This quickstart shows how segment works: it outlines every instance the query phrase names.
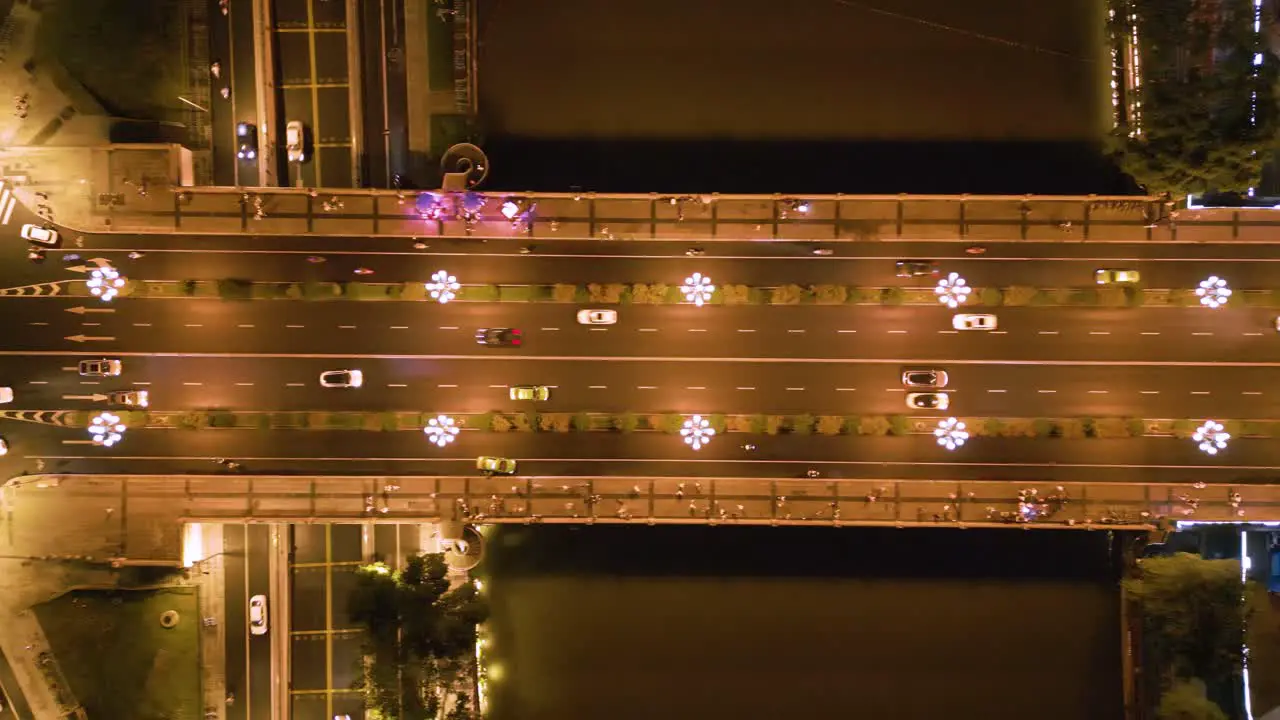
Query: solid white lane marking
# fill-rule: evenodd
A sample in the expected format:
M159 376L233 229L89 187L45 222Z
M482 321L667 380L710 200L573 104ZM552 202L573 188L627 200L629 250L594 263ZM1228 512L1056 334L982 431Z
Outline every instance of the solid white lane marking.
M196 382L184 382L183 385L186 386L202 386L202 383Z
M1060 331L1039 331L1038 334L1043 335L1058 335Z
M1091 331L1087 334L1092 335L1109 335L1112 334L1108 331Z
M402 388L407 387L407 384L387 384L387 387Z
M407 326L390 326L390 329L395 330L405 329L409 329L409 327Z
M1090 390L1089 389L1088 394L1108 394L1109 391L1105 390Z
M1211 332L1193 332L1192 335L1195 336L1211 336L1214 334Z

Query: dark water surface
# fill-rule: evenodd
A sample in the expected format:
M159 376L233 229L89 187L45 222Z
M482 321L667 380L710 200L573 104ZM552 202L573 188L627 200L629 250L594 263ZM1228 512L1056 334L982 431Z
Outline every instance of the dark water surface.
M579 528L505 528L492 536L486 563L493 607L494 656L504 677L491 685L494 720L540 720L730 718L1015 718L1108 720L1121 717L1119 634L1116 585L1106 533L928 530L721 528Z

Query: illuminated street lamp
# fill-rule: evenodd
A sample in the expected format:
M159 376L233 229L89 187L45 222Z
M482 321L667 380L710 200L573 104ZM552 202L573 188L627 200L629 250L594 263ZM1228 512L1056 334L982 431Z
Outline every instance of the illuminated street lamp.
M425 287L430 297L442 304L446 304L455 298L460 286L455 276L449 274L443 269L433 274L430 282L425 283Z
M1216 455L1220 450L1225 450L1230 439L1230 434L1226 432L1223 424L1209 419L1192 434L1192 440L1198 443L1199 449L1209 455Z
M962 446L969 439L970 434L966 429L966 424L953 416L939 421L938 425L934 432L938 444L949 451L953 451Z
M109 447L120 441L127 428L121 421L120 417L109 412L102 412L92 419L88 428L93 443L100 446Z
M1232 290L1230 289L1226 280L1214 275L1201 282L1196 290L1196 294L1200 299L1201 304L1212 309L1215 309L1227 304L1232 294Z
M103 265L91 272L86 284L91 294L106 302L110 301L118 295L120 289L125 285L126 281L115 268L109 265Z
M695 273L691 276L686 278L681 288L686 300L700 307L709 302L715 289L710 278L699 273Z
M935 289L939 302L954 310L960 304L964 303L973 289L967 285L966 280L957 273L953 272L939 280Z
M424 432L430 442L441 448L445 447L455 440L460 431L453 418L445 415L440 415L429 420L424 428Z
M710 425L709 420L698 414L685 419L680 433L684 438L684 442L696 451L709 442L716 432Z

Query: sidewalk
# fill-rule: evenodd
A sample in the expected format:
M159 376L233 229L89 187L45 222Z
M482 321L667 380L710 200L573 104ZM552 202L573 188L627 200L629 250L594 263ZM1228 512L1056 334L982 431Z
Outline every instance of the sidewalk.
M83 718L83 711L64 677L39 623L31 610L0 606L7 620L0 624L0 649L6 656L35 718L42 719L66 718L72 712Z
M190 570L190 580L197 588L201 626L199 651L202 677L202 689L206 718L223 717L225 712L226 682L225 677L226 621L225 604L225 565L222 554L224 550L222 525L206 523L200 526L203 538L204 560L197 562ZM211 620L213 625L204 624Z

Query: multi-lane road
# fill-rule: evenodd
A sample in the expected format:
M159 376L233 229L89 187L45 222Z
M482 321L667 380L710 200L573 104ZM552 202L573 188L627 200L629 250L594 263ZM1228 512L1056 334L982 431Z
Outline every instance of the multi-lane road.
M998 309L1000 329L989 333L954 331L945 308L930 306L621 306L618 325L592 328L575 323L575 304L255 301L124 298L107 308L88 297L2 297L10 330L0 350L0 383L14 387L16 399L5 411L90 409L102 404L92 396L119 389L148 389L153 409L472 412L494 411L881 415L910 413L899 377L905 367L947 369L955 416L1280 419L1280 393L1267 382L1280 361L1274 309L1232 306L1216 312L1200 308L1019 307ZM936 259L976 285L1086 286L1097 267L1139 268L1148 287L1190 287L1211 273L1228 277L1236 288L1267 289L1280 254L1259 246L1053 243L990 244L984 256L967 255L954 243L703 242L705 256L686 257L684 243L648 241L433 240L422 250L404 238L227 237L86 236L69 263L53 255L43 267L14 262L0 268L0 288L84 277L64 267L103 257L132 277L150 280L245 278L283 282L322 280L421 281L445 267L469 284L677 282L693 271L707 272L718 283L776 285L788 283L918 287L929 282L895 277L895 259ZM782 436L756 439L757 452L744 451L739 436L722 437L695 454L674 437L646 434L467 434L442 452L414 432L264 431L178 431L131 429L123 443L109 450L82 445L80 431L34 423L8 423L2 430L14 451L5 463L29 469L34 461L64 471L210 472L215 457L238 458L250 472L467 473L479 453L520 458L529 473L795 476L816 465L831 477L1263 481L1271 478L1280 456L1266 441L1241 439L1214 459L1203 455L1189 441L1166 438L1095 440L981 438L948 455L928 438ZM120 378L82 378L71 369L78 358L122 357L126 370ZM523 329L526 341L520 349L477 346L473 333L482 326ZM320 371L352 367L364 370L367 384L357 391L319 388ZM508 385L548 384L553 397L537 407L508 400ZM357 266L375 270L371 277L351 274ZM815 246L831 247L831 256L812 255Z

